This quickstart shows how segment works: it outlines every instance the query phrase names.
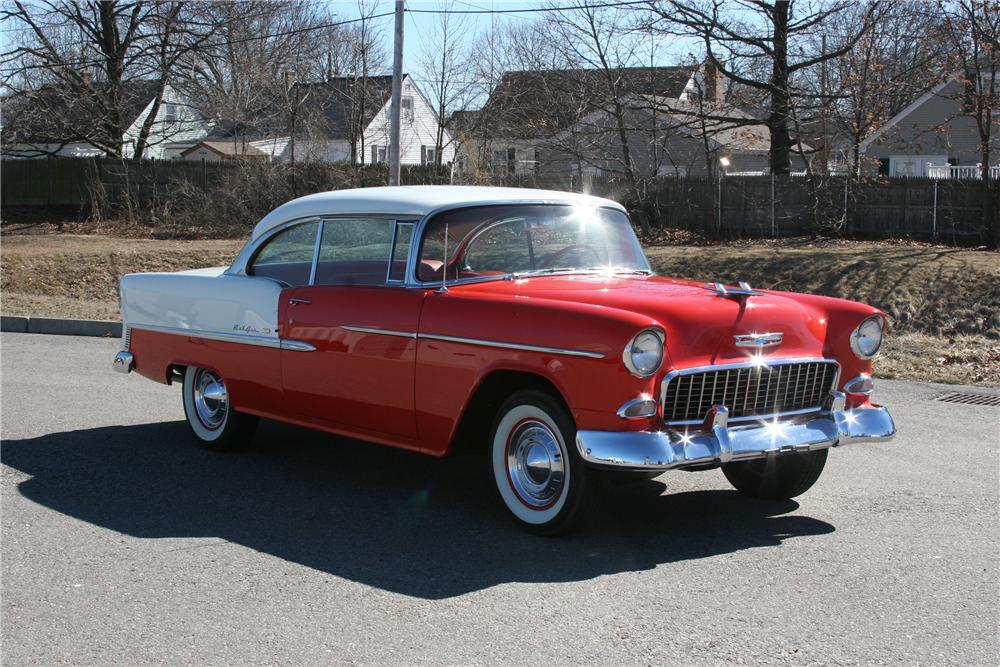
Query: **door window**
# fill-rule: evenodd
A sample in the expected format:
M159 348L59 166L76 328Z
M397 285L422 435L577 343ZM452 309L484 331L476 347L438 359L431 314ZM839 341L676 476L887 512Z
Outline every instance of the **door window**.
M293 226L277 234L258 251L247 272L250 275L272 278L289 286L309 285L319 223L314 221Z
M393 236L396 223L391 220L365 219L333 219L324 221L315 281L315 285L384 285L389 277L390 258L393 254ZM406 245L398 243L393 258L393 266L400 261L404 267L408 246L408 237ZM400 268L400 276L404 270Z

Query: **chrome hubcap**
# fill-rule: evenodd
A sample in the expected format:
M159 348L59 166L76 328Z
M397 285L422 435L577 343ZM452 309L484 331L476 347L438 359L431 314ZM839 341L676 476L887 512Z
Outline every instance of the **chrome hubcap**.
M564 483L565 473L565 456L554 433L543 423L536 421L527 421L517 426L508 440L507 457L507 467L512 487L522 502L532 508L540 509L549 505L557 499Z
M228 410L228 394L224 381L212 371L205 369L199 369L194 379L193 390L194 405L199 419L205 427L213 430L218 428L224 423Z

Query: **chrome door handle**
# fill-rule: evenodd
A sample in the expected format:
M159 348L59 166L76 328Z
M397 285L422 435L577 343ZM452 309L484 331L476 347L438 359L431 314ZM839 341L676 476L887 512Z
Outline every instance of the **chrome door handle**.
M289 305L294 306L301 304L311 304L312 302L308 300L299 298L289 298Z

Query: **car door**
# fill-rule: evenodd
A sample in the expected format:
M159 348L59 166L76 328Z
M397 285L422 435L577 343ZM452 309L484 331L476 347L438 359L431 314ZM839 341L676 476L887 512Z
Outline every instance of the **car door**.
M285 408L288 413L332 425L341 425L370 433L415 438L414 377L417 328L425 291L402 286L414 223L374 218L322 219L311 284L284 290L280 307L282 338L289 341L281 353Z

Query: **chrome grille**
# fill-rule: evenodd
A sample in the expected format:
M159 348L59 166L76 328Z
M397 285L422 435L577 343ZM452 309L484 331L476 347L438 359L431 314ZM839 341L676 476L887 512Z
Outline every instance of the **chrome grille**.
M751 419L783 413L802 413L819 410L837 380L839 366L835 361L827 360L799 362L787 362L778 360L763 366L752 364L688 369L666 376L662 391L664 420L669 424L700 424L713 404L728 407L730 421Z
M131 335L131 327L123 324L122 345L122 351L130 351Z

